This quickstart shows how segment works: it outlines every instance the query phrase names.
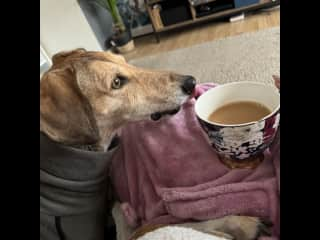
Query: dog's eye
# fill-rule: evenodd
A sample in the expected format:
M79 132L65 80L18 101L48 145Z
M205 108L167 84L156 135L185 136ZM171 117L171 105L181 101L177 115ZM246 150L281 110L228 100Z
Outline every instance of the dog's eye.
M118 89L122 87L126 82L126 79L123 77L118 76L118 77L115 78L112 83L112 88L114 89Z

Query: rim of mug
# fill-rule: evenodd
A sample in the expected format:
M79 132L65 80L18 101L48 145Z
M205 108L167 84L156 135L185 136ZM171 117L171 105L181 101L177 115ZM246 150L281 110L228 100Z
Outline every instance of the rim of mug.
M257 121L248 122L240 124L223 124L211 121L209 121L200 117L197 111L197 107L201 98L202 97L210 92L215 91L217 91L217 89L232 85L248 84L257 85L268 87L272 90L272 86L263 83L247 81L242 81L240 82L234 82L218 85L208 90L204 93L196 100L195 107L195 112L197 117L203 121L209 124L221 127L237 127L253 125L266 120L267 119L275 115L280 109L280 101L276 108L269 114L263 118ZM276 94L280 97L280 95L279 91L275 88L274 90Z

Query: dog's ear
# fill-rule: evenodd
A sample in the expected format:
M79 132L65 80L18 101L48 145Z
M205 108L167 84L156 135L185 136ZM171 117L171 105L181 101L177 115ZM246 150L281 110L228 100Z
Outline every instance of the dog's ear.
M83 48L78 48L76 49L75 49L71 51L66 51L60 52L54 55L53 54L52 61L53 65L59 64L60 63L64 61L67 57L79 55L86 52L87 51Z
M93 113L89 102L79 89L73 68L70 66L63 69L57 69L47 72L43 77L40 84L40 129L54 140L69 145L81 145L94 144L99 141L99 133Z

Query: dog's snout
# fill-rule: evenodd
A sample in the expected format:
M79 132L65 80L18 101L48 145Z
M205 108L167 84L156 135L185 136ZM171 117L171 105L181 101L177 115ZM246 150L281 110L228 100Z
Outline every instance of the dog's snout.
M193 91L196 85L196 81L194 77L190 76L185 76L182 84L181 87L184 93L188 94L188 95L192 94Z

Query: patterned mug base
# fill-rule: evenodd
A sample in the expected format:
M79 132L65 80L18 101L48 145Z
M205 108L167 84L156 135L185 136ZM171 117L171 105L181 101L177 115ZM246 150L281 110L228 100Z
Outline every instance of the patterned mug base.
M264 154L262 153L260 154L246 159L240 160L236 160L228 158L223 156L219 156L220 161L228 167L228 168L233 169L239 168L244 169L255 169L264 159Z

